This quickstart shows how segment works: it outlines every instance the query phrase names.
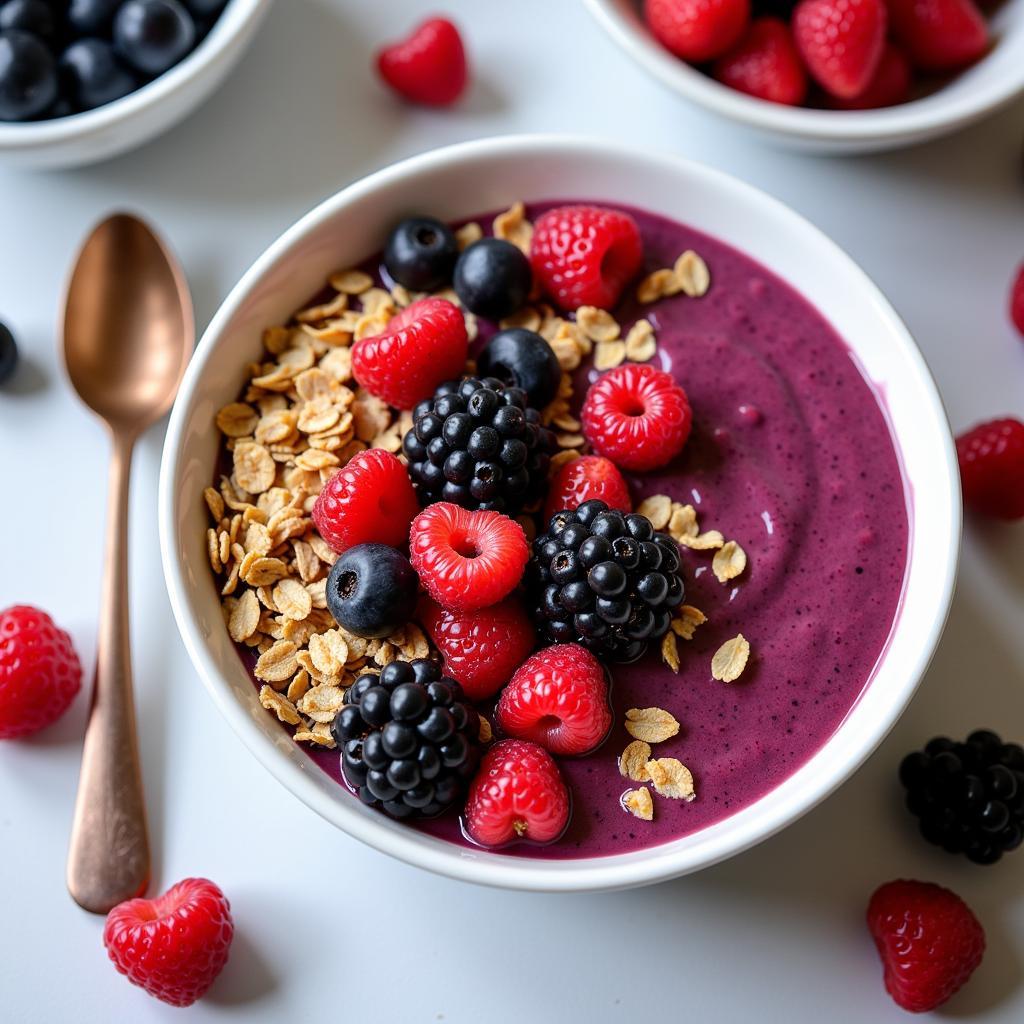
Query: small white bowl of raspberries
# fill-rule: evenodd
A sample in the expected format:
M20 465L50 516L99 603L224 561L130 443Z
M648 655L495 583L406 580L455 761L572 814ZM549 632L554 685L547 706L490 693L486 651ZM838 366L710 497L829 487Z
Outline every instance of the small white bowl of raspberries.
M998 6L966 0L604 0L585 0L590 11L619 47L656 78L688 100L776 141L814 152L869 152L898 148L953 132L1003 107L1024 90L1024 1L1012 0Z
M813 806L855 770L907 706L939 638L952 594L961 521L955 453L935 387L906 329L867 278L824 236L771 198L699 165L582 140L516 136L449 147L378 172L326 201L273 244L231 293L198 346L170 418L161 470L159 535L171 604L185 644L216 705L270 773L346 833L400 859L463 880L538 891L596 890L643 884L701 868L757 843ZM822 668L821 646L846 652Z

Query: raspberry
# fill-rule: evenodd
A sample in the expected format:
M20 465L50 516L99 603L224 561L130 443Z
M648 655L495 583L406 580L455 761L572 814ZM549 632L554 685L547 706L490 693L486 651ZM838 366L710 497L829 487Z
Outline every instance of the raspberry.
M496 710L496 723L507 735L536 742L553 754L563 756L583 755L594 750L604 741L612 725L612 716L609 704L609 680L602 666L590 652L575 643L550 646L533 655L518 669L501 695Z
M1018 271L1012 286L1010 311L1012 321L1019 332L1024 336L1024 264Z
M30 606L22 605L0 610L0 739L20 738L41 730L63 715L80 689L82 670L69 635L57 627L47 613Z
M664 46L681 59L695 63L712 60L724 54L737 43L750 19L750 0L645 0L644 16L653 34Z
M692 415L686 394L668 373L646 364L624 364L604 374L588 391L581 414L583 432L593 449L624 469L641 472L664 466L680 452L690 434Z
M431 18L418 25L408 38L380 50L377 55L377 67L383 80L399 94L412 102L433 106L446 106L455 102L464 91L468 80L468 65L462 39L455 25L445 18Z
M632 217L622 212L593 206L565 206L548 211L536 221L531 246L531 261L535 277L551 298L566 310L573 311L585 304L608 310L616 305L624 288L640 271L643 259L643 246L638 226Z
M989 33L986 21L972 0L889 0L888 5L892 34L903 46L912 63L920 70L938 72L958 69L974 61L985 53L989 45Z
M336 552L340 553L358 544L373 542L398 547L406 542L410 523L419 510L419 504L405 468L396 456L382 449L370 449L358 453L327 482L317 499L311 515L320 534Z
M412 304L391 319L384 333L358 341L352 348L352 371L358 383L396 408L409 409L433 394L435 388L444 381L461 375L466 361L468 341L463 315L457 307L444 299L426 298Z
M895 105L905 102L909 94L912 77L912 72L907 58L897 47L887 43L874 76L864 91L851 99L830 98L830 106L835 109L850 110L876 109Z
M447 675L459 682L470 701L481 701L493 696L510 678L535 645L536 635L532 623L520 601L513 596L495 605L478 611L458 613L446 611L430 598L422 598L419 608L419 620L444 658L444 668Z
M500 513L480 510L471 512L450 503L440 502L430 506L414 518L410 533L410 559L428 593L444 608L453 611L472 611L495 604L509 594L520 582L530 553L520 524Z
M981 424L957 438L957 449L964 500L969 507L983 514L1007 520L1024 518L1024 423L1012 418L1004 418Z
M564 465L551 481L548 499L545 507L544 518L546 522L557 512L563 510L574 510L585 501L592 499L601 499L611 508L626 512L632 511L632 504L626 483L618 469L610 460L600 456L584 456Z
M153 900L139 898L126 901L110 911L106 921L103 940L109 956L119 971L151 995L174 1006L190 1006L208 990L227 961L234 930L229 903L218 886L204 878L188 878L171 887L167 892Z
M714 65L713 74L718 81L737 90L758 98L786 105L800 105L807 94L807 75L788 26L778 18L764 17L754 20L736 45Z
M885 987L899 1006L912 1012L928 1012L945 1003L968 979L981 962L986 946L983 928L971 910L956 894L935 884L908 880L897 880L881 886L872 896L867 913L867 924L883 962Z
M861 93L867 88L879 65L886 37L887 13L883 0L802 0L795 9L792 24L797 47L813 77L833 96L849 99Z
M556 764L548 752L535 743L510 738L494 744L484 756L478 773L471 784L465 811L465 827L470 838L482 846L494 847L521 840L537 843L550 843L559 838L567 826L570 813L569 795Z

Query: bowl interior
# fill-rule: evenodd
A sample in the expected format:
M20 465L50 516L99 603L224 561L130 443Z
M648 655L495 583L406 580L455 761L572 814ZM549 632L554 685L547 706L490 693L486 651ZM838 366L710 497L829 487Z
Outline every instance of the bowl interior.
M975 65L954 76L947 84L926 96L895 107L869 111L837 112L782 106L753 98L723 85L668 52L654 38L642 20L639 0L584 0L596 18L625 51L673 89L710 109L755 127L806 140L832 141L904 138L908 141L958 127L1012 99L1024 88L1024 0L1005 0L990 16L994 44L990 53Z
M161 543L171 600L183 638L216 703L264 765L298 796L347 832L397 857L455 877L511 887L558 890L620 887L669 877L705 866L757 842L794 819L844 780L884 736L908 702L932 653L948 609L959 541L959 493L949 429L934 386L917 348L887 303L861 271L816 229L776 201L717 172L681 160L628 153L602 143L527 137L470 143L414 158L347 188L314 211L271 246L230 295L201 342L183 383L167 435L161 482ZM379 247L383 229L403 215L425 211L452 219L526 199L583 198L642 206L710 233L759 260L801 291L834 325L854 351L888 412L910 492L911 547L901 613L872 684L829 743L805 766L759 802L704 831L664 845L606 858L553 861L514 858L456 847L397 824L368 809L321 772L265 712L227 634L205 552L206 516L200 492L212 481L219 440L212 421L218 408L237 397L245 363L259 357L263 327L281 321L318 289L328 272L357 262Z

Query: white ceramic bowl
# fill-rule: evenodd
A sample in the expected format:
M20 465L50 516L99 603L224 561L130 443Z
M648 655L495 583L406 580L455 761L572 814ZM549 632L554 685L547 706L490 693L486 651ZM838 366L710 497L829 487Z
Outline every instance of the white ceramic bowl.
M454 878L530 890L597 890L642 884L697 870L745 849L792 822L843 782L879 743L907 705L931 657L947 616L959 550L960 500L954 448L939 396L919 351L885 298L857 266L817 229L772 198L719 172L675 158L635 153L605 142L526 136L471 142L412 158L351 185L313 210L266 251L232 291L202 339L185 376L167 431L160 480L159 527L166 582L182 638L213 700L260 762L293 793L345 832L389 854ZM508 205L514 199L536 200L554 197L585 197L646 207L710 233L768 265L804 294L846 338L886 404L912 496L909 567L899 620L869 688L832 738L810 762L757 803L695 835L644 850L602 858L559 861L515 858L453 845L417 832L367 808L319 769L264 709L226 631L205 551L206 514L201 493L213 480L219 440L212 421L218 408L237 397L247 363L260 357L262 328L284 320L320 288L327 274L380 248L384 231L400 217L419 210L452 219Z
M240 59L273 0L230 0L217 21L196 49L170 70L129 95L90 111L52 120L21 123L0 122L0 163L11 166L41 168L62 168L87 165L119 155L159 135L182 120L212 94Z
M723 85L677 58L658 43L641 19L639 0L583 0L597 21L632 59L682 97L724 117L745 125L773 141L814 152L831 153L871 152L903 147L956 131L998 110L1024 91L1024 0L1008 0L990 20L997 43L989 55L932 95L898 106L874 111L828 111L784 106L753 98Z

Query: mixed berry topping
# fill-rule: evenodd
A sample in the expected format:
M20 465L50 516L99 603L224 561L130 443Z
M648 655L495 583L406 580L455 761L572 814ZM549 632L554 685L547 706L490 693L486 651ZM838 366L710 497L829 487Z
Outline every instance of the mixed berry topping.
M451 282L459 250L455 235L448 226L433 217L418 216L403 220L394 229L388 239L383 252L383 265L392 280L412 291L433 291L444 287Z
M0 611L0 739L14 739L30 735L50 725L64 714L79 691L82 677L81 665L68 634L56 626L48 614L32 606L18 605Z
M962 854L977 864L993 864L1004 854L1019 847L1024 839L1024 748L1015 743L1004 743L998 735L987 730L973 732L963 744L944 737L935 737L922 750L909 754L900 765L899 778L906 790L906 806L920 821L920 830L925 839L950 853Z
M368 638L383 638L392 634L411 619L418 599L419 580L408 559L396 548L377 543L363 543L347 549L333 565L327 578L325 594L328 609L339 624L355 635Z
M613 462L601 456L587 455L569 462L559 469L551 481L544 514L546 522L559 511L575 509L588 500L601 499L610 508L625 512L632 512L632 504L627 485L620 472Z
M509 316L518 311L526 301L532 286L532 273L529 260L518 247L503 239L487 237L470 244L460 255L454 269L453 286L463 307L476 315L497 321Z
M332 724L332 735L342 752L342 768L347 781L364 803L381 808L395 818L433 817L459 802L465 796L467 784L475 774L480 760L480 717L454 680L444 677L438 659L421 659L410 662L391 662L377 675L363 674L345 692L344 705Z
M0 0L0 121L26 121L57 118L103 106L134 91L180 62L198 45L226 4L226 0L72 0L68 3L54 3L50 0Z
M602 500L589 500L574 510L555 513L544 532L533 543L532 580L538 629L552 643L580 643L595 655L613 662L633 662L643 655L652 641L657 641L669 631L674 612L682 603L685 591L677 543L666 534L655 531L649 519L642 515L610 509Z
M954 893L935 884L909 880L897 880L881 886L872 896L867 911L867 924L883 963L885 987L896 1003L905 1010L921 1013L936 1009L951 998L967 981L980 964L987 946L984 930L970 908Z
M528 404L538 410L544 409L556 398L562 374L558 360L550 344L536 332L525 328L508 328L495 333L477 354L477 367L482 375L500 380L505 385L521 389L525 393Z
M409 464L409 473L423 505L442 500L468 508L514 513L543 494L554 443L553 434L541 424L539 412L527 404L527 393L518 387L507 386L494 378L467 378L446 383L437 389L432 399L418 404L413 413L413 428L404 436L403 449Z
M171 887L167 892L153 900L139 898L126 901L109 912L104 930L103 941L109 956L118 971L155 998L174 1006L189 1007L209 989L227 962L234 933L230 904L218 886L204 878L188 878Z

